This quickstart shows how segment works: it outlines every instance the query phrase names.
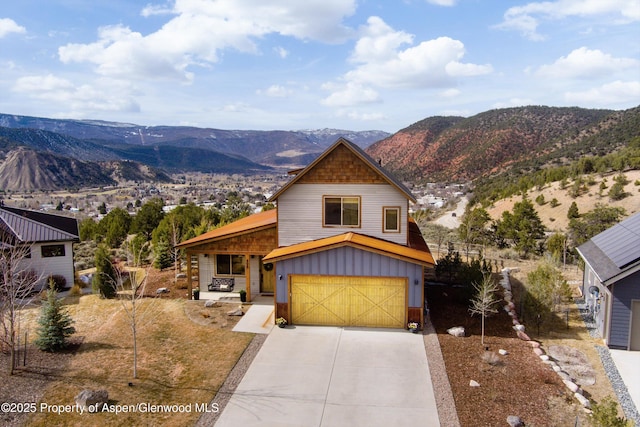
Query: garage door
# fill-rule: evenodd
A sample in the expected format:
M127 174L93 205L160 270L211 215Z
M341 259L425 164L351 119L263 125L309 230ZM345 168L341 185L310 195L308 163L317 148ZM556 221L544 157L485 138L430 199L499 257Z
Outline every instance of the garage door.
M381 278L338 276L293 275L291 279L290 303L291 307L291 320L293 324L376 327L404 328L406 319L406 295L407 283L405 278Z

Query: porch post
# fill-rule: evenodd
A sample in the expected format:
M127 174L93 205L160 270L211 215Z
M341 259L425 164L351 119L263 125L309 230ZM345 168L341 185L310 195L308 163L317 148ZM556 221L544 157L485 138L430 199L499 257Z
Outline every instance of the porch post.
M187 272L188 294L188 298L189 300L193 298L192 286L191 259L191 253L187 250L186 254L187 266Z
M250 275L251 267L251 263L250 256L249 254L245 254L245 258L246 266L245 270L246 286L247 297L246 300L247 302L251 302L251 273Z

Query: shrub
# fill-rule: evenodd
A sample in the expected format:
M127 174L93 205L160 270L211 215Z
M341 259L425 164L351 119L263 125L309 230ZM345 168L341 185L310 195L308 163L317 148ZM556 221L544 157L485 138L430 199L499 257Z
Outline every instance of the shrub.
M76 283L71 288L69 294L72 296L78 296L82 295L82 289L80 285Z
M66 288L66 279L64 276L55 274L54 275L50 275L47 279L47 283L49 284L53 284L53 286L56 292L61 292L65 290Z
M554 198L550 201L550 205L553 209L554 208L560 205L560 204L556 198Z
M618 417L617 412L617 402L609 396L608 396L603 399L601 403L592 405L592 410L591 419L595 427L625 427L633 425L623 417Z

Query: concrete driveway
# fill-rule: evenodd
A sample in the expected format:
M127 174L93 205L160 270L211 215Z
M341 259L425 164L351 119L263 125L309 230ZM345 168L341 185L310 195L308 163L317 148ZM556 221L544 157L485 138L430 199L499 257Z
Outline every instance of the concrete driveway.
M217 421L216 427L233 426L372 426L407 425L440 426L422 335L398 330L292 326L284 329L274 327Z

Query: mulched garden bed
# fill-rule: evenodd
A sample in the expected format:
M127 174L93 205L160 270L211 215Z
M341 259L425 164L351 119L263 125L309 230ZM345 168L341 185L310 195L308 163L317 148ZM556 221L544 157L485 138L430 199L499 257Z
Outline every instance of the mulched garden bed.
M481 343L481 316L470 316L467 303L463 302L460 288L443 285L428 285L427 290L431 318L437 333L455 401L458 416L462 426L493 426L508 425L506 420L509 415L519 416L527 426L574 425L577 414L583 411L574 403L573 398L557 375L534 354L529 344L517 338L510 318L502 308L503 303L498 304L499 312L486 320L484 347ZM447 329L456 326L463 326L466 331L466 337L455 337L447 333ZM507 350L508 354L504 356L497 354L500 349ZM471 379L479 383L479 387L470 386ZM490 359L491 364L482 359Z

